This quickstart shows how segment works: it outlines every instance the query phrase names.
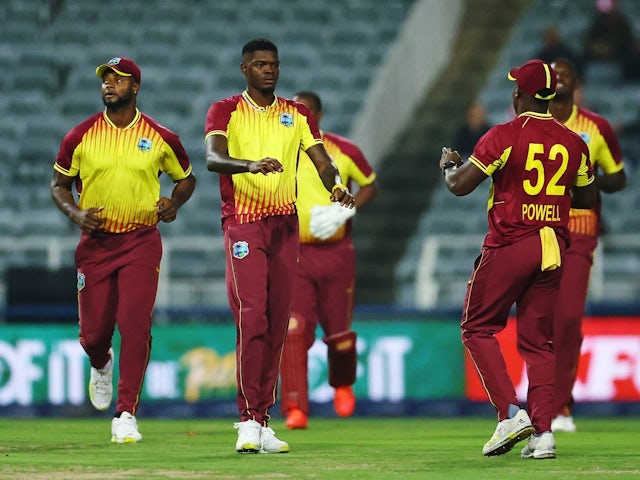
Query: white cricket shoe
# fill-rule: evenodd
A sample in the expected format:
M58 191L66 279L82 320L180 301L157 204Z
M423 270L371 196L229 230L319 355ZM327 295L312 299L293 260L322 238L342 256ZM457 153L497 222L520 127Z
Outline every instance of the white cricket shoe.
M551 425L551 430L554 432L576 432L576 426L573 420L572 416L559 415L553 419Z
M122 412L120 417L114 417L112 421L112 434L111 443L134 443L142 441L142 436L139 432L136 417L127 412Z
M288 443L280 440L276 436L274 430L269 427L262 427L261 436L261 446L260 453L289 453L289 447Z
M257 453L260 451L261 441L261 432L262 428L260 424L254 420L246 420L246 421L234 423L234 428L238 429L238 438L236 444L236 451L239 453Z
M111 403L113 394L112 376L113 370L113 361L114 356L113 349L109 349L110 360L100 369L98 369L91 367L90 373L89 390L89 395L92 405L98 410L103 411L108 409Z
M490 439L483 447L483 454L486 456L492 456L504 454L511 450L515 444L534 434L535 430L525 409L520 409L514 417L499 422L494 433Z
M544 432L538 435L532 435L529 439L527 444L521 451L521 458L545 459L556 458L555 441L552 432Z

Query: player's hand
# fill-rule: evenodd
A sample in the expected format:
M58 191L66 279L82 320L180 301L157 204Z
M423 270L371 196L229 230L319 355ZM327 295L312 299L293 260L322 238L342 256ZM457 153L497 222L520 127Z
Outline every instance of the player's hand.
M105 220L98 215L103 211L104 207L94 207L84 210L80 210L71 217L75 224L76 223L84 233L90 234L98 230L104 221Z
M462 160L460 155L457 151L453 151L448 147L443 147L441 156L439 164L440 170L444 170L445 165L449 163L449 162L453 162L456 166L460 166L462 164Z
M337 202L344 207L350 209L355 207L355 198L347 189L343 188L337 188L337 184L329 197L332 202Z
M177 215L177 209L174 203L169 199L165 197L161 197L156 203L157 208L157 212L159 220L164 222L169 223L175 220Z
M356 211L355 207L351 208L347 208L338 203L334 203L324 206L317 205L311 208L310 230L313 236L322 240L325 240L333 236L346 221L355 215Z
M253 174L260 173L264 175L271 173L278 173L283 172L283 165L276 159L267 157L255 162L249 162L249 172Z

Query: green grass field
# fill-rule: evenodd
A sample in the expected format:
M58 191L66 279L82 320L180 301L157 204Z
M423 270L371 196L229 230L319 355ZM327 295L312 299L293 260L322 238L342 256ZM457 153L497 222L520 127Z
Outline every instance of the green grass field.
M308 431L287 431L280 419L271 423L278 436L289 442L292 451L287 454L237 454L234 450L236 435L232 419L139 419L140 430L144 437L142 443L118 445L110 444L110 419L16 419L0 418L0 479L57 480L61 479L96 480L125 479L391 479L515 479L543 478L550 480L585 478L611 478L622 479L640 477L640 419L627 417L607 418L577 418L578 433L556 433L557 458L553 460L524 460L518 455L524 442L503 456L487 458L481 454L482 446L495 429L495 422L485 418L360 418L345 419L311 418Z

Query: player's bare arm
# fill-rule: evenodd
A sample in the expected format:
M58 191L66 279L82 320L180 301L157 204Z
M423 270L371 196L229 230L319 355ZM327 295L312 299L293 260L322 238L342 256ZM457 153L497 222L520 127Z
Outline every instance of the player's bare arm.
M283 171L283 167L279 160L268 157L257 161L233 158L228 155L228 145L227 138L222 135L212 135L206 138L205 147L205 154L207 169L214 172L230 175L240 173L250 173L254 174L261 173L265 175L272 173L279 173Z
M626 175L624 170L615 173L609 174L598 174L596 177L596 182L599 190L605 193L614 193L623 189L626 187Z
M577 186L573 186L571 192L572 198L571 207L579 209L590 209L594 208L597 202L597 196L598 188L595 181L594 181L587 185L579 187Z
M470 193L488 177L483 172L471 162L463 162L458 152L454 151L447 147L443 147L439 165L444 177L445 183L448 189L457 196L463 196Z
M338 202L343 206L349 208L353 208L355 204L354 196L350 193L348 189L343 183L337 168L327 153L322 144L316 144L305 151L314 164L323 183L326 189L331 193L330 197L332 202Z
M354 196L355 200L355 207L359 210L368 203L376 197L379 193L379 186L377 181L372 182L374 183L360 187L358 191Z
M52 198L57 207L66 215L85 233L91 233L99 229L104 220L99 215L104 207L91 208L84 210L79 209L72 193L72 186L76 178L64 175L59 172L54 171L50 186Z
M161 197L156 204L158 208L158 214L159 220L169 224L176 219L178 210L191 196L195 188L196 182L196 178L192 173L189 176L183 179L176 181L172 193L171 199L165 197Z

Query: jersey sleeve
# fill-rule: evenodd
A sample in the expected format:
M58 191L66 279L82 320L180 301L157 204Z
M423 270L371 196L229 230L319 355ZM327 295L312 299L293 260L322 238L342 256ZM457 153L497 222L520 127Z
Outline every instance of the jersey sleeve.
M322 139L317 122L307 106L298 102L294 102L302 121L300 126L301 130L300 145L305 152L311 147L315 145L322 144Z
M90 117L86 120L69 131L64 137L61 143L54 166L55 170L64 175L70 177L76 177L79 175L80 163L76 150L82 141L84 135L103 113L99 113Z
M205 139L212 135L222 135L227 137L228 133L228 128L232 113L235 109L237 102L230 98L213 103L210 107L207 114L205 124Z
M492 128L484 135L480 139L476 145L471 156L469 157L469 161L478 167L485 175L490 176L496 171L504 167L509 157L512 147L509 142L505 142L505 138L509 127L503 125L499 125Z
M333 154L334 149L330 149L330 145L336 144L335 154L340 155L340 161L336 162L342 177L350 183L354 182L361 187L371 185L376 179L376 174L360 149L348 139L332 133L325 133L323 140L324 140L328 153Z
M589 151L585 144L582 150L580 166L579 166L574 184L576 186L581 187L586 186L594 182L595 180L594 172L592 164L589 157Z
M624 167L622 159L622 154L617 137L610 123L601 117L596 122L601 135L601 141L591 161L593 165L597 164L604 174L613 174L621 171Z
M163 140L162 149L162 155L160 161L161 170L170 176L173 181L182 180L191 174L192 170L192 166L189 158L177 134L165 127L159 124L149 116L143 114L144 119L152 128L156 130Z

